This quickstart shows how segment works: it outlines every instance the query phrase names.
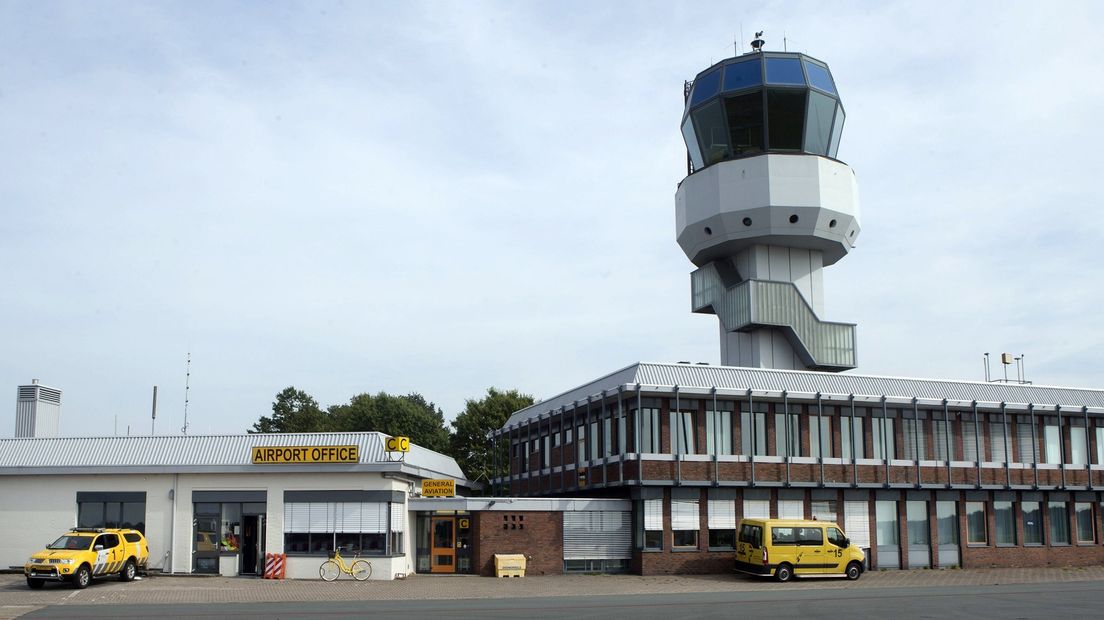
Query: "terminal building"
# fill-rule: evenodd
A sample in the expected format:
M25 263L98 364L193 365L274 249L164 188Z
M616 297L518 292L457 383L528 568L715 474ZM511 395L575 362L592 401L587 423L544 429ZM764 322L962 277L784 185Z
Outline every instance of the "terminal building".
M73 526L139 528L149 540L151 570L258 576L266 553L286 554L287 577L316 578L320 564L337 546L359 549L373 564L372 579L393 579L416 573L494 574L494 554L525 554L530 575L570 572L727 573L733 569L736 524L743 517L813 518L837 522L866 553L869 569L1076 565L1104 563L1104 390L844 374L858 367L856 325L826 319L822 271L850 253L861 229L856 175L837 156L846 115L829 66L804 54L765 51L757 38L753 52L715 63L686 84L682 127L689 172L676 191L676 239L695 268L690 277L690 310L718 317L721 365L635 363L516 412L488 437L501 457L489 489L468 480L452 458L415 446L397 455L380 433L274 434L57 438L61 391L36 384L18 388L16 438L0 439L0 529L20 534L0 539L0 567L21 567L27 557ZM430 497L427 489L448 488L447 497Z
M690 310L718 316L721 365L636 363L517 412L491 437L510 454L493 481L496 490L519 496L589 496L632 501L631 551L607 567L645 574L726 572L732 569L735 525L743 517L812 518L837 521L853 542L865 548L870 569L1098 564L1104 561L1101 501L1104 488L1104 390L841 374L858 366L856 325L826 320L822 270L842 260L853 248L861 228L857 184L853 170L837 158L846 113L829 65L803 54L764 51L758 38L751 52L713 64L686 84L682 132L688 152L688 173L676 191L676 240L695 267L690 279Z

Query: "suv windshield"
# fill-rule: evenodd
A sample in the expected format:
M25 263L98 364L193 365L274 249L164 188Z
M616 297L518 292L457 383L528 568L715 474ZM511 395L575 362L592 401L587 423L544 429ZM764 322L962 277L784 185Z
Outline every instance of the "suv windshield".
M46 548L51 549L84 550L89 549L93 540L93 536L85 536L71 535L67 534L62 536Z

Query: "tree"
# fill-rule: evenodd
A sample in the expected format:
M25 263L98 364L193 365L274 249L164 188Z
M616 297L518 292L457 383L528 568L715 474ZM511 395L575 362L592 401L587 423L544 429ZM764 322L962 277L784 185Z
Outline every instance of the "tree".
M315 399L305 392L290 386L278 393L272 405L273 414L269 416L262 416L249 433L290 433L323 432L330 430L328 416L319 407Z
M334 430L347 432L378 431L389 435L409 437L414 444L439 452L447 452L449 448L449 434L444 422L443 412L431 402L426 401L420 394L414 393L403 396L395 396L380 392L374 396L367 394L360 394L352 398L348 404L331 406L328 413Z
M535 403L532 396L519 393L516 389L503 392L491 387L483 398L478 400L466 400L464 412L458 414L452 424L454 431L451 438L452 454L469 479L488 481L493 477L494 457L491 440L486 436L492 431L499 429L504 425L511 414ZM498 462L500 468L504 467L508 453L508 446L503 443L499 448Z

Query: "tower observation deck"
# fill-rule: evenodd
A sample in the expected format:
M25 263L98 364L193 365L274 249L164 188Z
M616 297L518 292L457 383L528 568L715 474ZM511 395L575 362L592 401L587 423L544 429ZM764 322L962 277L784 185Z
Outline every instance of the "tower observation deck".
M676 192L677 242L697 269L691 275L693 312L717 314L720 324L721 364L734 366L841 371L857 366L855 324L824 321L823 268L839 261L852 249L860 231L857 185L852 168L836 159L846 115L827 64L800 53L756 51L716 63L687 84L685 109L681 127L688 151L689 173Z

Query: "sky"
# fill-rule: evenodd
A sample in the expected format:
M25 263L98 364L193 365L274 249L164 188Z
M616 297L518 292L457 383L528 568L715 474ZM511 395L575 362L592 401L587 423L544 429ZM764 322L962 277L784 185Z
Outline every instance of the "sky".
M364 392L421 393L452 418L490 386L550 397L635 362L720 361L716 317L690 313L690 263L675 242L674 193L687 168L680 128L683 82L765 31L766 49L804 52L829 63L848 115L838 156L857 172L863 229L851 254L825 270L825 319L858 323L859 374L984 380L983 353L1023 355L1026 379L1043 384L1104 388L1104 332L1095 310L1104 306L1102 170L1104 5L1098 2L193 2L8 2L0 3L0 384L12 400L0 408L0 437L14 434L16 387L36 380L62 390L61 435L176 434L184 429L186 382L188 434L241 433L269 413L276 392L293 385L329 407ZM150 416L153 385L159 392L156 425Z

